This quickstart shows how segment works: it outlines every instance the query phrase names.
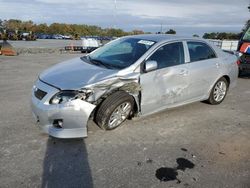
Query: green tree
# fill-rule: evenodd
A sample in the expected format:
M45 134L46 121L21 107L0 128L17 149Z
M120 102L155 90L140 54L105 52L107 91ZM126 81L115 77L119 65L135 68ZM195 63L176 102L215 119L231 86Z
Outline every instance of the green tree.
M248 20L247 20L242 30L242 32L245 32L250 26L250 19Z
M125 35L125 32L123 30L119 29L118 29L110 28L112 29L108 29L107 34L107 36L110 36L115 37L113 36L117 37L120 37Z
M29 21L25 21L21 23L21 28L16 28L19 29L20 29L26 32L33 31L34 31L34 24L30 19Z
M217 35L218 33L213 32L211 33L204 33L203 38L206 39L217 39Z
M214 39L223 40L227 39L232 40L238 40L240 38L241 34L242 33L235 33L219 32L213 32L211 33L205 33L203 36L203 38L208 39Z
M166 34L176 34L176 31L172 29L170 29L166 32L164 33Z
M42 24L35 25L35 27L34 32L39 33L47 33L48 31L48 25L46 23L42 23Z
M81 36L113 36L120 37L126 35L139 34L143 34L144 32L140 30L135 30L130 32L126 32L121 29L109 28L102 28L94 25L78 24L53 23L49 25L45 23L37 24L33 23L33 21L29 20L30 21L25 21L14 19L8 19L10 20L5 20L1 22L4 29L5 27L7 31L15 32L17 30L19 35L23 32L41 33L48 34L55 34L70 35L75 38L79 38Z
M4 28L3 23L3 22L0 18L0 33L2 33Z
M20 20L15 19L12 19L8 20L4 20L3 25L7 30L9 30L14 31L22 28L22 21Z
M130 33L133 35L136 35L143 34L145 33L141 30L134 30Z

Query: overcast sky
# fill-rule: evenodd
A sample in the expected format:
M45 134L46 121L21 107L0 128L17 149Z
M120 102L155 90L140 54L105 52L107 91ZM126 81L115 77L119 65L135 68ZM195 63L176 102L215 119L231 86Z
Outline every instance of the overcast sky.
M219 31L234 32L240 32L246 20L250 19L250 13L247 8L250 2L250 0L116 0L116 10L115 7L115 0L0 0L0 19L9 19L11 18L25 20L31 20L37 23L46 23L50 24L54 22L98 25L102 27L114 27L121 28L127 31L135 29L140 29L146 31L156 32L160 30L162 24L163 32L171 28L175 29L179 35L191 35L195 33L202 35L205 32Z

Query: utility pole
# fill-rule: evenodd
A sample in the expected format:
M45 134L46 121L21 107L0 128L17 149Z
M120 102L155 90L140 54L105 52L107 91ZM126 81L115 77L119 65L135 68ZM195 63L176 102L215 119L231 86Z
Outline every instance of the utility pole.
M117 12L117 0L114 0L114 29L116 29L117 25L117 20L116 22L117 18L116 20Z

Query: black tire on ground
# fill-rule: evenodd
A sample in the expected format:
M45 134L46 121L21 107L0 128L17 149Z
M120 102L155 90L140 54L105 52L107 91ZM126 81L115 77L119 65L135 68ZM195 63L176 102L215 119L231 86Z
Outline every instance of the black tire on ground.
M242 76L242 72L239 68L238 77L241 77Z
M116 128L121 125L123 121L124 121L130 116L132 111L133 111L134 105L134 101L133 97L124 91L118 91L114 93L106 98L101 104L99 108L96 113L95 117L95 121L98 125L101 128L105 130L111 130ZM110 118L112 114L120 105L124 104L125 103L129 103L131 106L131 108L128 114L125 119L121 121L118 125L114 127L110 127L109 124Z
M209 103L213 105L216 105L221 103L225 98L227 94L228 90L229 83L228 82L224 77L223 77L219 79L214 85L210 93L210 95L207 101ZM221 100L217 101L216 102L214 95L216 85L220 82L224 82L226 85L226 91L224 96Z

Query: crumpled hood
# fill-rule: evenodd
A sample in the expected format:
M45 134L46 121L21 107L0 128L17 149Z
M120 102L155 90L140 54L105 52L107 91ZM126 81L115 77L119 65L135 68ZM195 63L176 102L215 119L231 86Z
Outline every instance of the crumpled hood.
M105 68L90 64L85 62L79 58L75 58L68 61L55 65L41 73L39 77L41 80L45 82L61 89L64 90L69 89L67 90L79 89L87 85L95 83L115 76L118 72L118 70L107 69Z

